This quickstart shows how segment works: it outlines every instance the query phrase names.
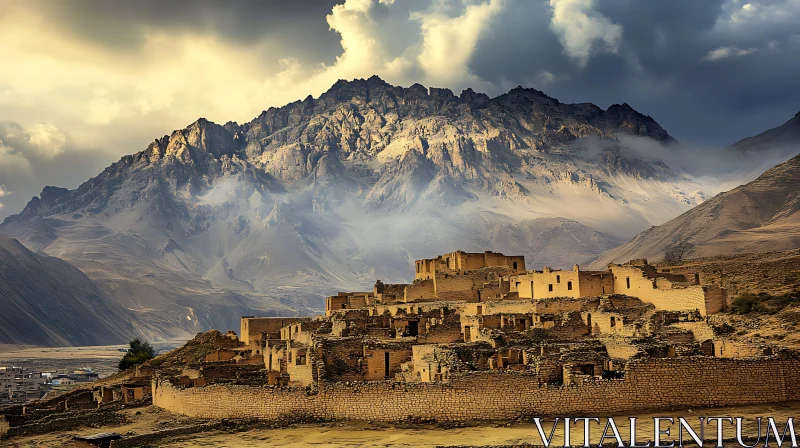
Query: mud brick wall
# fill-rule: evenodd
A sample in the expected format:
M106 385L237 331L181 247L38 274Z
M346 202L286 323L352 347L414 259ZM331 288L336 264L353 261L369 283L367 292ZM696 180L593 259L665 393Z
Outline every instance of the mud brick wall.
M715 406L787 401L800 397L800 362L773 357L743 360L702 358L648 360L627 364L624 380L598 380L565 386L542 384L535 375L520 373L475 373L453 376L448 383L395 383L388 381L345 383L321 383L316 394L304 389L257 387L218 384L199 388L175 389L167 380L153 383L153 401L155 405L171 411L199 418L248 418L275 419L304 417L335 420L339 419L396 421L414 418L448 421L507 419L538 415L602 414L683 406Z
M696 341L701 342L707 340L715 339L715 335L713 329L705 322L680 322L672 324L673 326L687 330L692 332Z
M456 321L448 321L435 325L429 327L425 333L419 336L418 341L419 344L427 344L450 343L463 341L463 335L460 321L454 320Z
M717 285L709 285L703 287L705 295L706 314L714 314L719 312L726 307L727 307L728 303L727 291Z
M474 288L475 284L479 282L482 284L485 280L485 273L481 274L475 272L471 272L460 275L449 275L446 277L438 273L434 280L434 286L436 298L443 300L477 300L477 293Z
M414 283L406 288L404 294L404 302L411 302L422 299L435 299L434 282L431 278L425 280L415 280Z
M689 310L699 310L702 315L708 315L704 288L698 285L685 287L675 287L675 289L662 289L656 287L653 280L644 276L639 268L624 266L613 266L612 271L614 275L614 293L628 295L637 297L644 302L651 303L659 309L672 311ZM659 284L666 285L663 281Z
M262 331L268 333L268 339L280 339L280 329L285 326L298 322L311 320L308 318L267 317L253 317L243 316L240 321L240 339L244 344L248 344L252 340L260 340Z

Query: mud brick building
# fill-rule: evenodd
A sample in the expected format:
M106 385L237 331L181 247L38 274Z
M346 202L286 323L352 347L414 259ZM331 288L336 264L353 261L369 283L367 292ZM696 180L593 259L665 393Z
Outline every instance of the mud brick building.
M453 421L476 419L501 419L561 413L614 412L672 407L755 403L800 399L800 357L792 351L735 340L708 324L707 315L719 312L727 303L726 291L717 284L701 284L697 275L659 272L644 260L610 266L606 271L556 270L527 271L523 257L489 252L472 254L459 251L415 262L414 283L402 284L375 283L372 291L339 293L326 299L326 315L314 318L241 318L240 341L231 335L234 346L208 353L203 363L176 374L156 374L151 387L154 405L196 417L284 418L302 416L318 419L360 419L394 421L414 418Z

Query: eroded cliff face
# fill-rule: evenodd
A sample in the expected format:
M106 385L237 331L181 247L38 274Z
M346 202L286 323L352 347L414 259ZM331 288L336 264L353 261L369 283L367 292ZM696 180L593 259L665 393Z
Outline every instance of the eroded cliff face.
M392 86L375 77L366 80L340 81L323 95L265 111L249 123L219 125L203 119L152 142L144 151L123 158L72 191L49 186L20 213L4 220L0 232L14 235L33 248L69 260L98 282L116 301L169 334L237 326L238 314L301 314L321 307L322 297L334 291L368 288L377 279L404 282L411 260L456 249L493 250L526 255L532 265L570 266L593 258L646 227L669 219L704 199L700 186L653 155L636 150L639 141L668 146L676 143L654 120L623 104L603 110L591 104L563 104L536 90L518 88L493 99L468 89L456 97L450 90Z

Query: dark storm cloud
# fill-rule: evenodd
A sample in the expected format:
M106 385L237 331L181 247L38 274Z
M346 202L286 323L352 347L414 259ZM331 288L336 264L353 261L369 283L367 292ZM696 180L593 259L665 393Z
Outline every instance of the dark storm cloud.
M181 32L197 32L210 33L239 44L251 44L258 41L267 40L277 44L275 58L294 57L303 60L330 63L341 51L338 35L329 29L326 18L337 0L144 0L124 1L92 0L26 1L26 7L34 9L49 19L50 23L69 33L97 44L112 47L120 51L134 51L143 43L144 31Z
M603 108L623 102L652 117L682 142L719 147L783 123L800 110L800 92L796 79L800 69L800 0L370 0L351 0L327 21L334 7L346 0L119 0L6 0L0 10L0 61L0 88L0 203L6 204L0 216L16 211L45 185L76 186L121 156L143 149L149 141L204 115L218 121L249 120L263 108L281 105L325 90L339 78L366 78L376 73L393 82L408 86L415 82L457 90L469 86L496 96L518 85L535 87L564 102L592 102ZM458 22L470 5L490 5L477 22ZM50 131L63 133L64 141L54 153L52 140L43 145L32 145Z
M745 2L738 0L596 0L591 8L622 28L622 40L616 53L598 52L583 67L567 54L550 25L554 10L548 0L506 0L502 13L494 21L494 25L479 41L469 67L478 77L496 86L495 94L515 85L535 85L566 102L592 101L604 107L624 101L654 117L680 139L716 144L728 143L782 122L800 108L800 91L793 80L800 67L799 43L790 43L800 16L800 3L796 0L753 0L750 15L743 13ZM122 51L136 51L147 31L212 33L229 41L247 45L261 41L272 42L265 58L273 62L291 56L306 64L331 63L342 53L338 34L329 29L326 18L337 0L241 0L237 1L193 0L111 2L103 0L67 0L56 2L42 0L35 9L67 33ZM391 8L375 8L375 13L410 17L410 11L425 9L431 2L396 0ZM748 54L712 60L702 60L709 52L722 48ZM411 36L400 29L385 29L386 33L393 33L398 37L387 41L406 46ZM439 10L457 16L462 2L439 1Z
M561 43L549 27L552 14L549 3L510 0L492 33L480 42L469 67L481 78L503 86L534 83L551 95L568 102L593 102L603 107L616 103L627 102L644 113L651 115L679 139L708 144L726 144L783 123L800 110L800 92L795 79L800 70L800 49L794 33L800 33L796 26L800 17L800 3L795 0L754 3L763 6L750 17L743 17L739 22L729 23L731 13L741 9L745 2L730 0L671 0L667 1L607 0L595 2L594 9L622 28L622 39L617 52L595 54L584 68L564 53ZM748 54L712 60L703 60L710 51L732 46L731 52L743 51ZM537 74L544 71L554 75L550 83Z

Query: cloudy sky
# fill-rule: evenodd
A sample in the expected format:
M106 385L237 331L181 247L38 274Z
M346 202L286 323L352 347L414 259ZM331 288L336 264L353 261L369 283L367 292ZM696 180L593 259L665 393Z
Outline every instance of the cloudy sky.
M187 125L201 116L217 122L248 121L264 109L322 93L338 79L366 78L376 73L392 84L448 87L457 92L468 86L495 96L517 85L536 87L565 102L593 102L602 107L624 102L654 118L681 142L718 147L783 123L800 110L800 27L800 0L425 0L179 0L142 0L123 2L100 0L3 0L0 9L0 207L0 217L17 211L45 185L74 187L120 157L141 150L155 138Z

